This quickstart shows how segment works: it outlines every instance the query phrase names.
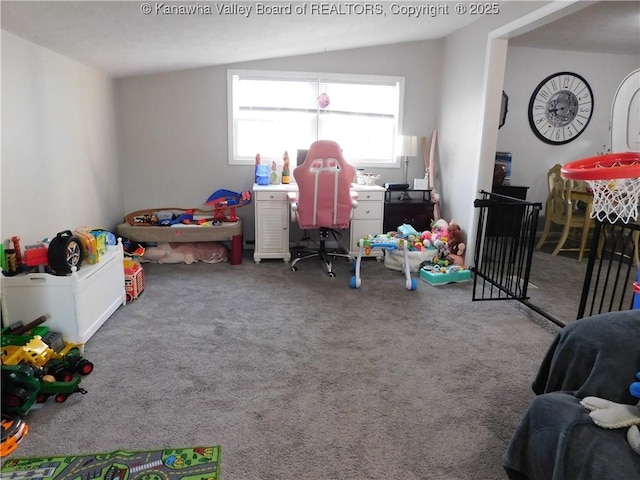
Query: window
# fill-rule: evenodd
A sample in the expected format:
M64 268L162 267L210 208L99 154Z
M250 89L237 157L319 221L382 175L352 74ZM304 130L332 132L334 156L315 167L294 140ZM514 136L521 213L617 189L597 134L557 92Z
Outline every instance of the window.
M254 163L256 154L260 153L264 163L275 159L280 161L286 150L294 163L297 149L307 149L312 142L319 139L334 139L342 148L345 159L354 166L367 167L397 167L399 163L395 155L396 139L401 130L404 79L400 77L361 75L321 74L294 72L275 72L228 70L228 99L230 164L247 165Z

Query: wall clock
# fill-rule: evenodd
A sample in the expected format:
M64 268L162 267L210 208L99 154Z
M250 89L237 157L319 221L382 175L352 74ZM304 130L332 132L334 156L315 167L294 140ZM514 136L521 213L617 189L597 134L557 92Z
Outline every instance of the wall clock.
M560 72L551 75L541 81L534 91L529 102L528 115L530 126L537 137L547 144L560 145L568 143L578 137L587 128L593 112L594 100L591 88L585 79L577 74L569 72Z

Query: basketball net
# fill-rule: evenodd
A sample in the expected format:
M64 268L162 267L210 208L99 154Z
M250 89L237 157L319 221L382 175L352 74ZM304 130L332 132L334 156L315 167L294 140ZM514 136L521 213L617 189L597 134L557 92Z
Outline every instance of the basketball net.
M640 198L640 152L624 152L620 153L613 153L579 160L567 163L561 170L561 175L565 178L585 181L590 185L593 195L593 200L591 217L597 219L601 222L607 221L612 224L620 221L628 224L638 220L638 205Z
M602 222L606 220L612 224L621 221L625 223L635 222L638 217L638 204L640 197L640 178L624 178L620 179L598 180L587 180L593 191L593 205L591 217L597 219Z

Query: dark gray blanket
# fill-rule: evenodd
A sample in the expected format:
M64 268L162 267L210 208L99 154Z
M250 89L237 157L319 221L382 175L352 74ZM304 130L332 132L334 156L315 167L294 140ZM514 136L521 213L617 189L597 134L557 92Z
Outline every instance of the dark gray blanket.
M503 466L511 480L601 480L640 479L640 456L632 451L626 440L626 429L609 430L596 426L579 402L585 396L596 396L620 403L637 404L638 400L630 395L628 388L640 368L640 310L613 312L584 319L568 326L559 332L543 360L532 387L538 395L515 431L504 457Z

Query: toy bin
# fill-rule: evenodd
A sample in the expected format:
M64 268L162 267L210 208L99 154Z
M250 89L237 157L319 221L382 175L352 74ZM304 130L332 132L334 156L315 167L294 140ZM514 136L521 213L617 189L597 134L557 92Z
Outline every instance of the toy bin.
M424 267L420 269L420 278L431 285L439 285L469 281L471 280L471 271L468 269L463 269L455 266L442 269L435 268L433 269L428 269Z

